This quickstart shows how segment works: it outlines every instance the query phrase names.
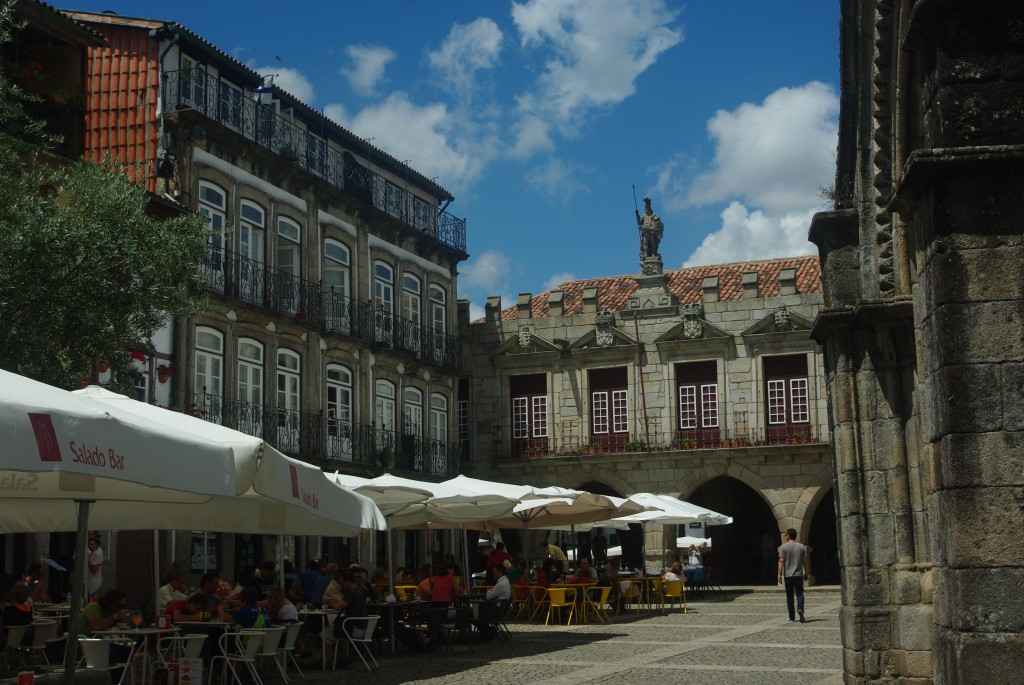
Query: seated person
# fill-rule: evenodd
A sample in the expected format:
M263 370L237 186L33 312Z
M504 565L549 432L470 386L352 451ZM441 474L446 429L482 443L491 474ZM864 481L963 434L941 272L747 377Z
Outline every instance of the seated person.
M258 606L260 595L257 589L250 586L242 589L238 597L242 607L229 614L222 605L218 608L221 621L237 623L241 628L263 628L272 626L271 620L265 609Z
M264 602L262 602L271 618L276 623L290 623L297 622L299 619L297 608L288 597L283 589L278 584L270 587L267 594L269 598Z
M172 601L177 600L183 600L188 599L184 592L186 586L184 572L174 570L169 573L168 579L168 583L159 588L157 599L157 605L156 609L157 613L165 613L167 605Z
M3 627L30 626L33 620L33 609L31 603L29 587L19 584L14 586L10 596L11 602L3 608L2 617ZM25 631L21 645L8 645L13 648L32 644L32 628Z
M682 566L680 561L677 560L672 564L671 568L662 575L662 579L665 581L675 581L684 579Z
M416 593L417 598L428 602L431 598L432 592L432 585L431 568L429 564L424 564L420 570Z
M332 660L336 642L346 634L342 630L344 619L365 616L365 595L357 583L353 574L347 571L337 571L334 580L325 592L324 597L324 607L337 612L333 625L323 632L325 655L326 660ZM343 665L349 662L347 641L342 639ZM352 637L362 637L357 633L352 633Z
M497 564L490 570L495 580L495 584L486 594L487 600L509 600L511 593L510 583L505 573L505 568L504 564Z
M94 601L87 604L82 608L79 614L79 635L85 637L94 637L93 631L113 628L119 622L125 622L127 615L127 602L125 593L116 589L111 589Z
M569 578L569 582L587 584L596 583L598 579L597 571L590 564L590 560L586 557L581 558L579 566L574 575Z
M44 576L42 565L38 563L33 563L29 568L24 580L24 584L29 590L29 595L33 602L49 602L50 598Z
M618 580L619 574L619 558L615 557L609 559L600 576L601 582L607 582L611 584Z
M203 592L196 592L185 600L177 599L173 600L166 605L164 613L171 618L172 623L177 623L183 621L201 621L209 618L211 616L206 611L208 604L208 598Z
M544 561L542 567L537 573L537 584L545 587L549 587L554 583L560 582L561 578L560 564L555 560L547 557Z
M431 590L430 601L433 603L442 603L450 606L455 596L455 580L446 567L442 564L437 564L434 568L434 574L431 580Z

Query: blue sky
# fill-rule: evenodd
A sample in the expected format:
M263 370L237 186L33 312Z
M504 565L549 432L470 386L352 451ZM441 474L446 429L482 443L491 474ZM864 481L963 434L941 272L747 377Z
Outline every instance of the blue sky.
M331 117L448 188L457 198L448 211L467 220L468 261L460 267L459 293L478 315L487 296L501 295L507 307L519 292L537 293L568 279L638 273L638 238L633 212L633 183L639 200L649 194L666 227L660 250L666 268L814 252L806 237L811 214L823 208L817 189L832 182L838 117L838 1L673 0L395 0L279 3L260 0L245 2L71 0L58 6L180 22Z

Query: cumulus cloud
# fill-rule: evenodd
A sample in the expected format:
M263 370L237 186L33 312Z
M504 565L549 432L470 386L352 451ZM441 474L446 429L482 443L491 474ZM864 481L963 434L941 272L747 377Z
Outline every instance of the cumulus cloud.
M384 77L384 73L388 64L396 59L396 54L387 47L366 45L350 45L344 50L351 61L351 65L341 69L340 73L347 79L352 90L358 95L368 97L376 94L378 85Z
M307 104L313 104L315 100L315 92L312 84L307 77L297 70L292 68L276 66L253 67L256 72L264 76L273 75L273 83L296 97Z
M612 106L633 95L637 78L653 64L662 53L683 40L682 32L670 25L678 15L659 0L528 0L523 3L512 3L512 16L524 48L544 49L552 52L538 81L535 95L520 102L535 109L521 109L524 114L538 115L558 126L564 134L571 135L593 109Z
M468 261L461 266L458 280L460 293L464 290L474 290L487 294L494 294L508 289L508 282L510 274L510 267L508 259L505 254L495 250L486 250Z
M546 280L543 286L543 290L550 290L564 283L577 280L577 278L575 274L571 272L561 272L553 275Z
M817 209L812 209L787 213L780 217L771 216L760 210L751 211L738 201L734 201L721 213L722 225L720 229L706 236L696 250L684 261L683 266L725 263L815 253L815 247L806 240L811 218Z
M528 186L552 200L556 199L562 204L566 205L570 203L574 195L581 192L589 192L589 186L580 179L587 177L591 170L587 167L575 161L565 161L555 157L551 157L543 164L533 168L527 173L526 180Z
M513 126L514 143L509 152L509 156L515 159L526 159L538 152L550 151L555 147L550 134L550 127L548 123L539 117L530 115L523 115ZM529 106L520 99L520 109L526 110Z
M711 169L697 176L685 198L689 204L698 206L735 197L775 215L817 205L817 187L834 175L834 158L837 136L838 96L830 87L820 82L812 82L797 88L783 88L769 95L761 105L745 103L732 112L718 111L708 124L708 132L717 147Z
M428 62L438 75L440 85L453 94L468 98L479 84L479 73L492 68L496 63L502 46L503 34L495 22L488 18L479 18L468 24L454 24L439 50L428 53Z

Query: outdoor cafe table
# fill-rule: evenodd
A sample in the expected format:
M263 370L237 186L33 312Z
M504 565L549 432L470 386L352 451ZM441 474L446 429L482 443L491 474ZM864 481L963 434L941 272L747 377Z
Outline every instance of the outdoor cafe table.
M580 623L586 623L588 619L588 614L587 591L596 587L596 583L552 583L551 588L570 588L575 590L576 612Z
M333 628L330 624L332 614L337 616L337 612L329 609L303 609L298 611L299 618L305 623L307 631L311 630L309 620L315 621L319 621L321 625L321 629L318 635L323 641L323 632ZM321 647L322 667L326 672L326 650Z
M431 606L430 602L418 600L410 601L382 602L371 602L366 604L367 611L379 615L386 620L388 624L390 652L394 654L396 649L394 628L396 620L403 615L411 614L426 610Z
M143 685L147 682L147 678L152 670L149 665L150 661L155 662L149 649L150 636L158 636L154 640L159 638L159 636L169 634L176 634L179 630L177 626L162 628L151 626L145 627L127 626L123 628L114 628L92 631L93 636L113 636L129 638L136 642L139 646L135 652L135 656L143 655L143 666L142 681ZM142 638L137 640L134 638Z

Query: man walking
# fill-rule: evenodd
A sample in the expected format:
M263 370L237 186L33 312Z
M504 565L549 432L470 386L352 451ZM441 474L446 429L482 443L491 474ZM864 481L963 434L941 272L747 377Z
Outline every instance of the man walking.
M804 612L804 596L803 585L804 577L809 575L809 568L805 545L796 542L797 531L791 528L785 532L786 542L779 547L778 566L778 580L785 583L788 613L790 621L796 621L794 610L794 593L797 600L796 612L801 623L805 623Z

